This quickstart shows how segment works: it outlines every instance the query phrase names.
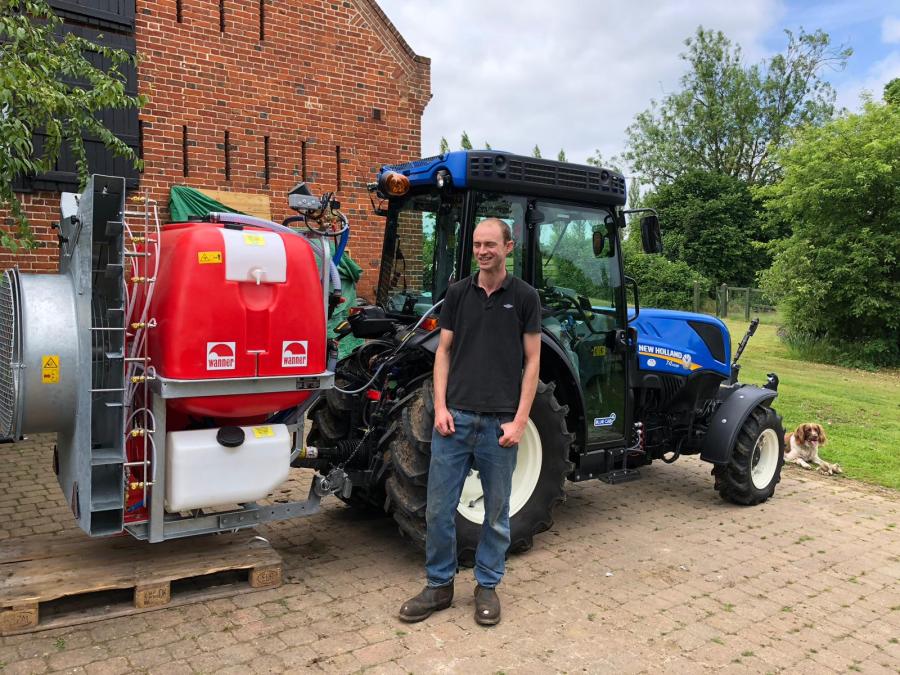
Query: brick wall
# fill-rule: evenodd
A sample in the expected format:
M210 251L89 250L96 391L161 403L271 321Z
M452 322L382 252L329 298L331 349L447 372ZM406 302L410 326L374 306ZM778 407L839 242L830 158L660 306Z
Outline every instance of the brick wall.
M353 228L349 252L365 271L358 292L372 298L380 257L384 222L373 215L365 189L380 164L404 161L420 156L420 119L430 96L430 61L414 54L373 0L326 2L315 0L137 0L135 36L139 57L138 87L151 101L140 113L145 166L139 187L165 206L171 185L269 194L275 221L290 215L285 193L305 175L315 194L335 189ZM31 254L0 253L0 267L18 264L24 270L47 271L56 269L56 239L48 225L58 218L58 195L40 192L22 196L38 238L48 245ZM227 130L229 139L227 177L225 137Z

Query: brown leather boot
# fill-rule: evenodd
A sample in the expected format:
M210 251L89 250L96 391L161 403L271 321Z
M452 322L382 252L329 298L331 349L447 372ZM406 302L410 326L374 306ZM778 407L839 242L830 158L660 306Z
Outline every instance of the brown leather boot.
M449 585L438 587L425 587L420 593L404 603L400 608L399 617L402 621L411 623L421 621L429 617L432 613L448 608L452 602L454 590L454 585L452 581Z
M499 598L494 588L488 588L477 585L475 591L475 619L478 624L483 625L494 625L500 622L501 615L501 608Z

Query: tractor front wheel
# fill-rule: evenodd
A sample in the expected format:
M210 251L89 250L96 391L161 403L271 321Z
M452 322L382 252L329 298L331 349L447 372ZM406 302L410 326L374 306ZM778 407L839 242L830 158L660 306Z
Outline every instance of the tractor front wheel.
M740 430L728 464L714 466L715 488L723 499L741 505L754 505L764 502L773 494L780 477L784 459L784 435L781 419L772 408L757 406L750 414Z

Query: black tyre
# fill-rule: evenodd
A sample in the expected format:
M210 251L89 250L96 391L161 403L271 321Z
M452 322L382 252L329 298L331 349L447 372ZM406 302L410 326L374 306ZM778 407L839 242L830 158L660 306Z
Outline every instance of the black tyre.
M570 446L575 437L568 431L565 419L567 408L559 404L554 395L555 386L540 381L528 424L520 446L510 502L511 554L531 549L534 535L547 530L552 524L552 509L565 499L564 483L573 466L568 459ZM424 549L425 541L425 513L434 411L432 381L428 378L415 395L408 398L400 412L398 423L389 439L393 471L386 484L391 511L402 532ZM469 476L457 511L456 524L459 560L464 564L472 564L484 516L473 493L481 490L476 476Z
M741 429L728 464L714 466L715 488L723 499L741 505L755 505L763 502L773 495L776 486L780 479L784 458L784 435L781 419L772 408L757 406L750 414Z

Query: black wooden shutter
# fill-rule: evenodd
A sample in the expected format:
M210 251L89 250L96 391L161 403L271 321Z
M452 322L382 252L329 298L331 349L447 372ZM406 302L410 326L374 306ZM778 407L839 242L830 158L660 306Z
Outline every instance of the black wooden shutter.
M60 32L69 32L106 46L135 53L134 18L136 0L50 0L50 4L65 21ZM67 145L64 141L53 170L36 176L20 178L15 183L16 189L23 191L45 190L56 191L73 191L78 189L77 165ZM138 173L129 160L117 156L107 150L100 139L86 134L83 138L90 172L114 176L124 176L130 189L138 186ZM139 148L138 109L102 110L98 117L105 126L137 153ZM137 94L137 73L133 64L119 67L126 78L126 92L133 96ZM110 62L100 54L88 53L87 58L95 66L102 69L109 68ZM35 153L41 153L46 135L39 133L34 138Z

